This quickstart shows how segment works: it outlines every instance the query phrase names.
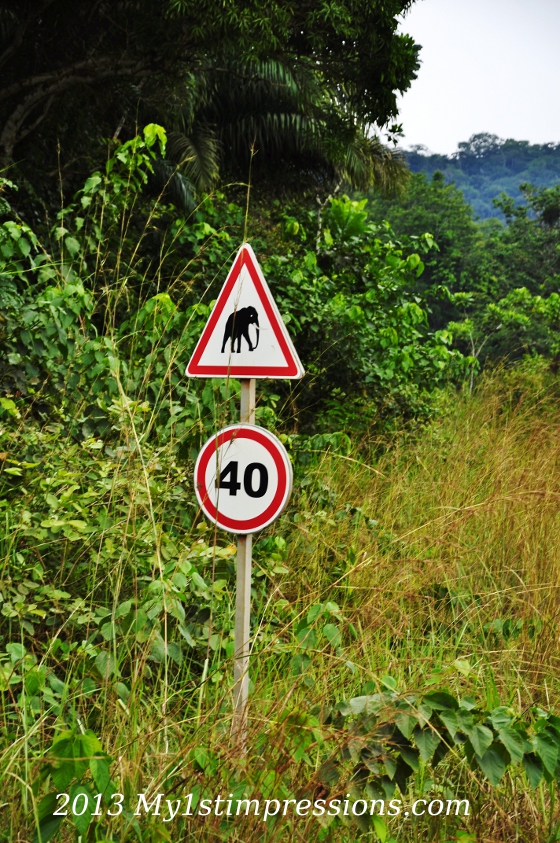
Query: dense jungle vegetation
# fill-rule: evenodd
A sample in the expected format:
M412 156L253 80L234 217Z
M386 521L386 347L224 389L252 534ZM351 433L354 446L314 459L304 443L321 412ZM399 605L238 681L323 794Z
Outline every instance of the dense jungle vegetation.
M412 172L423 172L430 177L437 171L442 171L448 181L453 181L461 190L477 216L484 219L501 215L492 201L502 193L519 202L523 199L520 185L529 184L539 188L553 187L560 182L560 143L537 144L511 139L505 140L488 133L480 133L472 136L468 141L459 143L456 153L450 155L432 154L425 147L417 146L406 152L407 161Z
M107 3L29 2L0 5L1 62L10 81L0 98L0 452L0 841L49 842L318 840L417 843L560 839L560 673L558 659L560 433L560 187L525 183L519 202L498 190L494 198L503 219L479 220L461 190L442 171L410 173L402 156L372 133L374 123L396 137L396 92L406 90L418 71L419 46L395 31L406 1L271 2L264 18L258 4L183 0ZM236 552L233 536L214 530L200 514L193 488L193 463L203 442L239 415L239 383L233 379L188 380L184 370L237 250L250 240L307 372L302 382L259 381L257 422L280 436L293 463L295 482L290 504L277 522L254 538L248 735L245 752L231 734ZM240 807L246 799L323 801L323 813L256 816ZM233 811L196 816L197 806L221 793ZM166 802L190 795L193 812L170 817ZM443 808L417 817L408 810L416 798ZM144 810L137 794L163 800L160 812ZM372 816L359 812L364 800L387 803ZM350 807L336 817L325 810L340 798ZM61 793L68 794L67 816L57 813ZM386 811L390 800L401 800L402 811Z

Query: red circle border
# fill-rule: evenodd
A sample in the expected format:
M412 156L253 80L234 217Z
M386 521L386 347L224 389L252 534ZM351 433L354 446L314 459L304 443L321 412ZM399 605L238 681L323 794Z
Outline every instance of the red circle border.
M241 534L255 532L265 528L280 515L289 498L291 487L291 475L289 478L286 463L290 463L282 444L272 434L257 426L240 424L230 426L220 431L205 444L199 455L195 469L195 491L201 507L210 520L227 531ZM273 499L265 511L254 518L244 520L234 519L221 514L209 498L205 483L206 469L210 460L220 446L235 438L242 438L252 440L265 447L273 459L278 473L278 487Z

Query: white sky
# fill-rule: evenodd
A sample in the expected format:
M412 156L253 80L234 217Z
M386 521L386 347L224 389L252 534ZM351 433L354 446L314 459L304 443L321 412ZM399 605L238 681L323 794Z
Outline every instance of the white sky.
M432 152L447 153L454 152L459 141L467 140L473 133L488 132L503 137L535 143L560 142L560 0L417 0L403 21L402 30L410 34L423 48L420 55L422 63L418 77L400 100L400 114L396 122L402 123L405 136L400 145L425 144Z

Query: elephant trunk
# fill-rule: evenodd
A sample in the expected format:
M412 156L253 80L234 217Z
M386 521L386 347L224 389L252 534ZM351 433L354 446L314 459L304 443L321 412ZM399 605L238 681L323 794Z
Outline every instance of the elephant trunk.
M256 327L257 334L256 337L256 341L253 347L253 350L257 348L259 342L260 334L260 330L259 325L257 320L255 327Z

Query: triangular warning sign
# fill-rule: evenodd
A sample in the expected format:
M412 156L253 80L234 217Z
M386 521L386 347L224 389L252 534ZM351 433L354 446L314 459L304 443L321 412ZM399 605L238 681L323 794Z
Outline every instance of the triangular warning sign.
M186 370L187 376L198 377L273 378L300 379L304 371L261 270L251 245L242 244Z

